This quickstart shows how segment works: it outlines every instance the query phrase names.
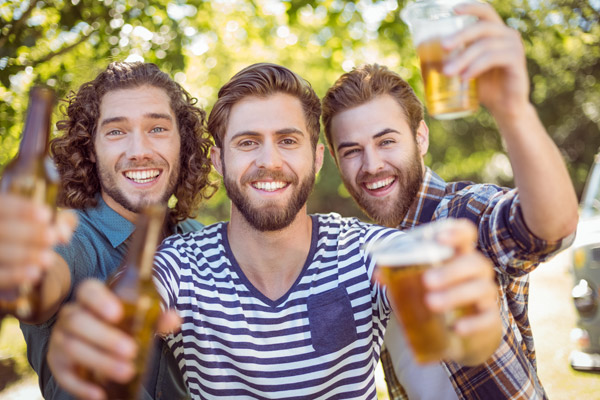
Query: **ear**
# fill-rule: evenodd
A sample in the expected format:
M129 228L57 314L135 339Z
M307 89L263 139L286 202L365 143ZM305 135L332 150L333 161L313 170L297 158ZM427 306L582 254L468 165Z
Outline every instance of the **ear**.
M318 143L316 148L315 161L315 173L318 173L322 167L323 163L324 155L324 146L322 143Z
M222 149L221 148L216 146L212 146L210 150L210 153L211 161L216 171L222 176L223 176L222 169L221 157L221 153Z
M427 126L424 120L421 120L416 134L416 140L420 155L424 157L428 150L429 142L429 131Z

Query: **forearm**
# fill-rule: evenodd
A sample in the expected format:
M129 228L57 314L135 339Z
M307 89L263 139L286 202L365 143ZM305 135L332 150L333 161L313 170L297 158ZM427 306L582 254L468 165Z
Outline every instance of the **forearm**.
M578 220L577 207L577 200L572 183L559 150L548 135L532 105L527 103L520 111L509 116L497 116L496 120L500 131L506 143L508 154L513 168L515 181L519 193L523 215L528 228L539 238L550 241L555 241L565 237L574 232Z

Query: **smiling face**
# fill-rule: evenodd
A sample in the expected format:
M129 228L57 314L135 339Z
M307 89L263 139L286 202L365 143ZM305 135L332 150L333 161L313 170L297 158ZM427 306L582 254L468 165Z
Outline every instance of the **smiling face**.
M223 141L223 148L214 147L211 156L216 168L224 177L224 185L233 204L232 221L240 215L254 228L261 231L272 231L281 230L291 224L305 206L314 184L315 174L321 167L323 154L323 146L318 144L316 152L312 148L310 136L300 101L294 97L280 92L265 98L247 97L235 104L231 109Z
M364 104L341 112L331 119L331 131L332 147L344 184L356 202L378 224L395 227L399 225L414 200L422 181L424 167L422 157L427 152L428 140L428 130L423 121L418 128L416 138L412 132L402 109L390 95L382 95Z
M133 220L144 205L159 202L166 202L172 194L178 181L180 160L180 137L175 116L170 106L169 98L164 90L149 85L134 88L109 91L102 97L97 129L94 139L95 160L100 181L102 197L111 208L129 220Z

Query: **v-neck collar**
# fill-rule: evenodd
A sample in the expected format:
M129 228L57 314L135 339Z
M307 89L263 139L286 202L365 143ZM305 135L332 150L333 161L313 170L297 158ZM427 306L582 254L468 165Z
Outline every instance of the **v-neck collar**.
M232 270L236 272L243 283L255 297L269 306L274 308L284 303L294 291L306 273L313 260L314 255L317 248L319 222L317 216L311 214L310 216L312 220L311 239L310 248L302 269L297 278L286 293L276 300L272 300L266 296L251 283L239 265L231 249L228 237L227 230L228 222L223 224L221 227L221 233L223 240L225 251L230 261Z

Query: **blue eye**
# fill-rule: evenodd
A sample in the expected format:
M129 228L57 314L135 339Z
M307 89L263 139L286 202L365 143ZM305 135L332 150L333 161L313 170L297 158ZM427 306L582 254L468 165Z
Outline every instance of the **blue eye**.
M166 129L162 127L156 127L154 128L149 132L154 133L158 133L166 131Z
M117 129L115 129L106 133L107 136L115 136L124 134L123 132Z

